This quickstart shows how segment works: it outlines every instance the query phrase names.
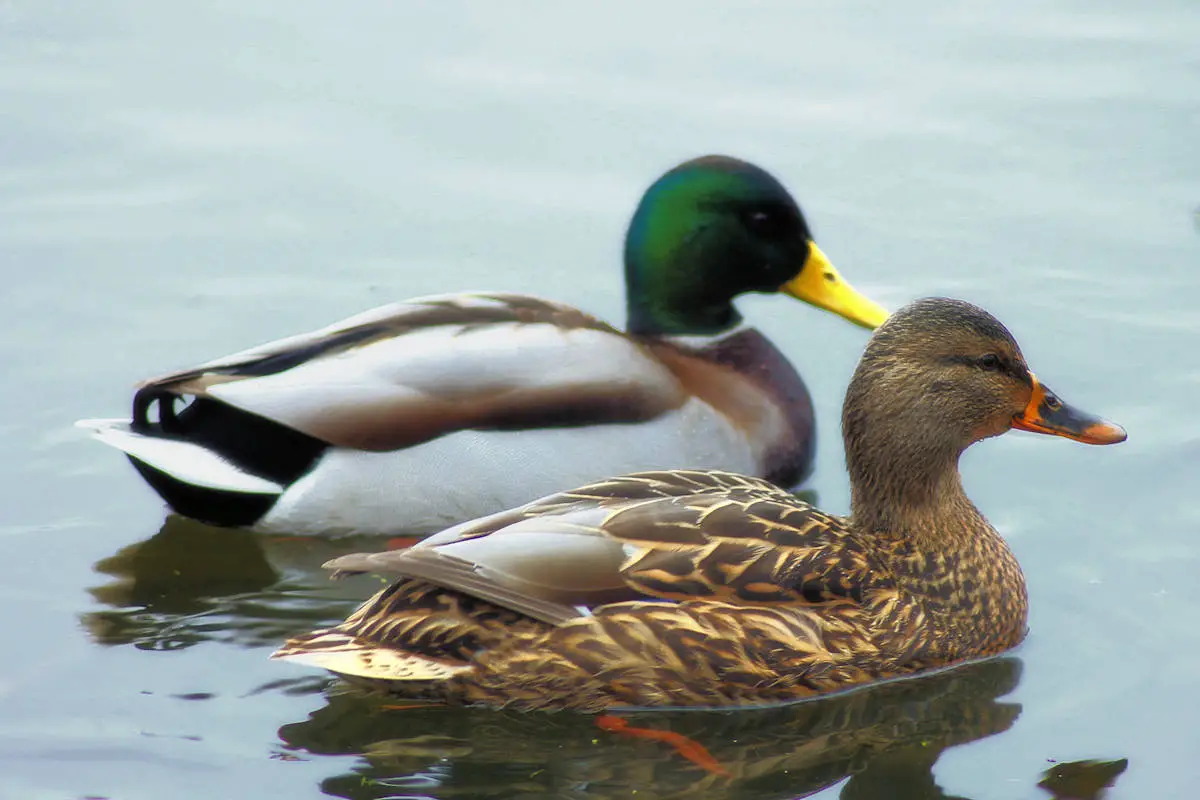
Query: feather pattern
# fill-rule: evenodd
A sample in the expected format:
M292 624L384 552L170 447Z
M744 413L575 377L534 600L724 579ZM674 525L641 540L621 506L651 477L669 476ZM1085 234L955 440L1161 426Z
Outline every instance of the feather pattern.
M412 650L438 663L447 657L465 668L433 686L417 686L399 672L389 681L330 659L329 669L403 693L522 708L571 707L592 710L617 706L665 705L710 706L754 704L799 698L946 663L956 655L939 641L965 633L934 596L926 598L914 581L959 583L961 566L943 561L913 561L902 541L879 540L759 479L715 471L677 470L628 475L600 481L445 531L407 550L342 556L325 564L336 575L370 572L404 576L337 627L289 641L275 657L315 663L311 641L357 642L365 650ZM491 616L499 607L518 614L524 626L491 641L457 638L442 650L427 636L410 649L410 621L423 613L404 604L411 592L423 598L445 596L453 629L471 631L478 612L460 604L468 596ZM1023 636L1023 611L1014 607L1002 634L979 644L974 654L1004 650ZM979 551L975 558L1015 564L1001 541L999 549Z
M604 323L568 306L518 294L428 296L385 307L306 336L290 338L195 368L146 381L140 386L135 409L167 394L207 397L273 420L332 445L371 451L386 451L416 445L452 430L467 428L511 429L539 416L567 424L576 415L592 422L645 420L684 403L684 394L670 372L635 342Z

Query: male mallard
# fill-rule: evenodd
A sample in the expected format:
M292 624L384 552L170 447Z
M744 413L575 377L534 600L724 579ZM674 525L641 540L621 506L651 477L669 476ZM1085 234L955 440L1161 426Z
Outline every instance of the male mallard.
M745 292L783 292L873 329L887 312L851 289L817 248L799 206L775 178L749 163L712 155L684 163L662 176L645 194L631 222L625 245L628 327L624 333L572 307L518 294L467 294L420 298L375 309L320 330L269 344L142 383L134 398L132 420L86 420L78 423L127 454L142 475L176 512L212 523L291 533L374 532L423 533L527 501L560 488L627 471L681 467L722 468L757 475L784 486L798 482L811 467L814 444L811 400L797 372L763 334L742 324L732 300ZM175 407L179 397L192 400L182 411Z
M273 657L313 664L403 693L454 701L529 709L747 705L789 700L1001 652L1018 644L1026 633L1027 600L1023 575L1008 546L965 495L957 466L961 453L974 442L1018 428L1104 445L1125 440L1123 429L1065 405L1030 372L1012 335L989 313L961 301L927 298L894 314L871 338L847 391L843 414L844 443L852 490L852 513L846 518L827 515L764 480L711 471L668 471L612 478L446 530L408 550L340 557L326 565L342 573L369 571L402 575L338 626L292 639Z

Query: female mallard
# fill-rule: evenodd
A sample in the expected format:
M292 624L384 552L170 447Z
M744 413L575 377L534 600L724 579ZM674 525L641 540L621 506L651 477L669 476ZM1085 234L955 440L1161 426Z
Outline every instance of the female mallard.
M782 185L764 170L733 158L710 156L679 165L650 186L631 221L625 245L628 329L626 334L574 308L523 295L485 294L426 297L379 308L333 325L145 382L134 396L132 420L82 420L99 439L125 452L142 475L176 512L208 522L289 533L378 532L422 533L516 505L560 488L628 471L685 466L736 470L792 486L810 469L814 446L811 400L799 375L762 333L741 324L732 300L745 292L783 292L874 329L887 313L846 284L813 242L803 213ZM177 411L178 398L192 401Z
M928 298L897 312L873 335L851 381L843 410L844 441L852 489L852 514L847 518L826 515L766 481L722 472L668 471L609 479L446 530L406 551L344 556L326 565L342 573L370 571L403 575L337 627L295 638L274 654L408 693L451 701L531 708L599 709L634 706L726 706L789 700L1000 652L1016 645L1025 635L1027 602L1022 571L1003 540L965 495L957 467L960 454L974 442L1018 428L1104 445L1125 440L1122 428L1066 406L1029 371L1010 332L985 311L960 301Z

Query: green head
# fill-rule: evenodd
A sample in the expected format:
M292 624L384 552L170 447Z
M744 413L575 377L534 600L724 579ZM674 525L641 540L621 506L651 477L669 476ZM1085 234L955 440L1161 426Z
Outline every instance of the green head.
M624 244L629 332L640 334L716 334L741 321L732 301L745 292L783 292L840 315L865 327L876 328L888 316L885 310L857 293L844 281L812 241L810 229L796 201L774 177L754 165L730 157L708 156L683 163L659 178L645 193L632 219Z

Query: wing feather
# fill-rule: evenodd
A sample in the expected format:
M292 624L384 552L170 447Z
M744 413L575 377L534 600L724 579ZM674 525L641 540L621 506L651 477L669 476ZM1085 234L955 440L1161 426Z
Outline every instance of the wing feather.
M472 595L548 622L578 616L578 606L590 608L620 600L653 599L683 601L700 599L747 605L850 603L862 604L867 593L896 588L889 570L862 538L851 531L844 520L821 512L767 483L719 472L685 471L625 476L556 495L443 532L409 550L344 556L325 565L340 572L386 572L417 578ZM707 487L711 490L689 495L686 490Z
M397 450L460 429L505 429L644 421L681 406L689 396L676 377L645 347L602 322L568 306L521 295L491 294L431 297L383 307L320 330L284 339L143 383L135 403L135 426L156 398L177 395L208 396L338 446L375 451Z

